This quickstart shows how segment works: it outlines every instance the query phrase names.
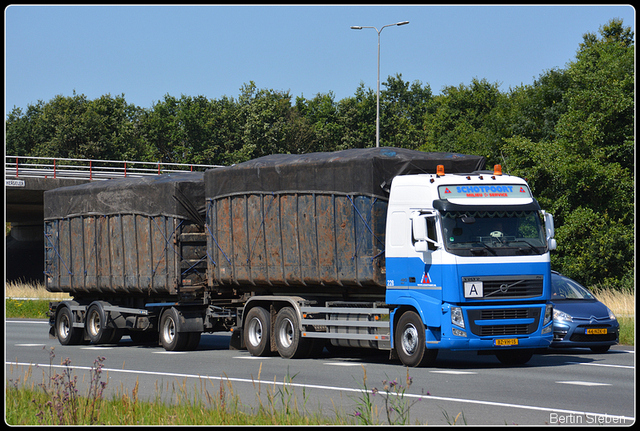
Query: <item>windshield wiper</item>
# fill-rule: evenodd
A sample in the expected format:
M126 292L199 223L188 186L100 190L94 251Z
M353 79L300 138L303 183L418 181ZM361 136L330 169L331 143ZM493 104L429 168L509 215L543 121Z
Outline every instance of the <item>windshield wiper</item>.
M534 246L530 243L527 241L523 239L517 239L519 240L509 241L512 242L522 242L528 245L531 249L537 253L539 253L539 252L538 248ZM523 249L521 248L520 248L521 250Z
M484 243L482 242L476 242L476 244L480 244L481 245L486 249L490 251L493 255L496 255L496 253L492 247L490 247ZM469 249L472 252L470 253L475 253L481 250L473 247Z

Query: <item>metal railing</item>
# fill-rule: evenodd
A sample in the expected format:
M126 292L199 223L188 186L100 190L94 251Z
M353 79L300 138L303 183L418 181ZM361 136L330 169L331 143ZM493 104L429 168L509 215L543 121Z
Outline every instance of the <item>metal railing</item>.
M30 178L46 178L102 180L133 177L131 178L179 172L200 171L223 166L217 165L187 164L152 162L101 160L19 156L5 156L5 179Z

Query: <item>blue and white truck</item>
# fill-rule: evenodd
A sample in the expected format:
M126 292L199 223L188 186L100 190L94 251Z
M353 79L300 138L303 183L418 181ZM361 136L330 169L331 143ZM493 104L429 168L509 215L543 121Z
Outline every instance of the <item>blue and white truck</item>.
M408 367L431 364L440 349L477 351L496 355L503 364L527 363L536 349L549 347L552 337L552 307L550 303L550 251L555 248L553 217L540 208L524 179L502 174L499 167L485 172L483 157L446 153L428 153L384 147L302 155L272 155L228 167L212 169L203 174L162 176L154 180L115 180L45 192L46 280L47 290L69 292L74 299L50 304L50 333L64 344L87 342L114 343L127 334L135 341L156 340L168 350L196 349L202 332L232 331L231 348L245 348L254 356L279 354L286 359L315 356L327 346L384 349Z

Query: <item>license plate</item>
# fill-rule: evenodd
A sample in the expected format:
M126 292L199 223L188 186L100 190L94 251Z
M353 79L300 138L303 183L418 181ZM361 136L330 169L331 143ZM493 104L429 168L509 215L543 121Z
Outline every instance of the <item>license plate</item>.
M518 345L518 339L495 339L494 341L494 345L497 346L507 346Z
M585 330L586 335L606 335L607 333L607 329L605 328L590 328Z

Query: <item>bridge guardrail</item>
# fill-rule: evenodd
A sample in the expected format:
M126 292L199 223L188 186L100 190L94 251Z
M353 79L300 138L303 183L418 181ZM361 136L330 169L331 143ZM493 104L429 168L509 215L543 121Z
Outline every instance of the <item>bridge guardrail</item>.
M138 177L178 172L206 170L210 168L223 167L219 165L187 164L156 162L124 161L63 158L34 157L22 156L5 156L5 180L11 180L22 178L63 178L97 180L102 180L131 177Z

